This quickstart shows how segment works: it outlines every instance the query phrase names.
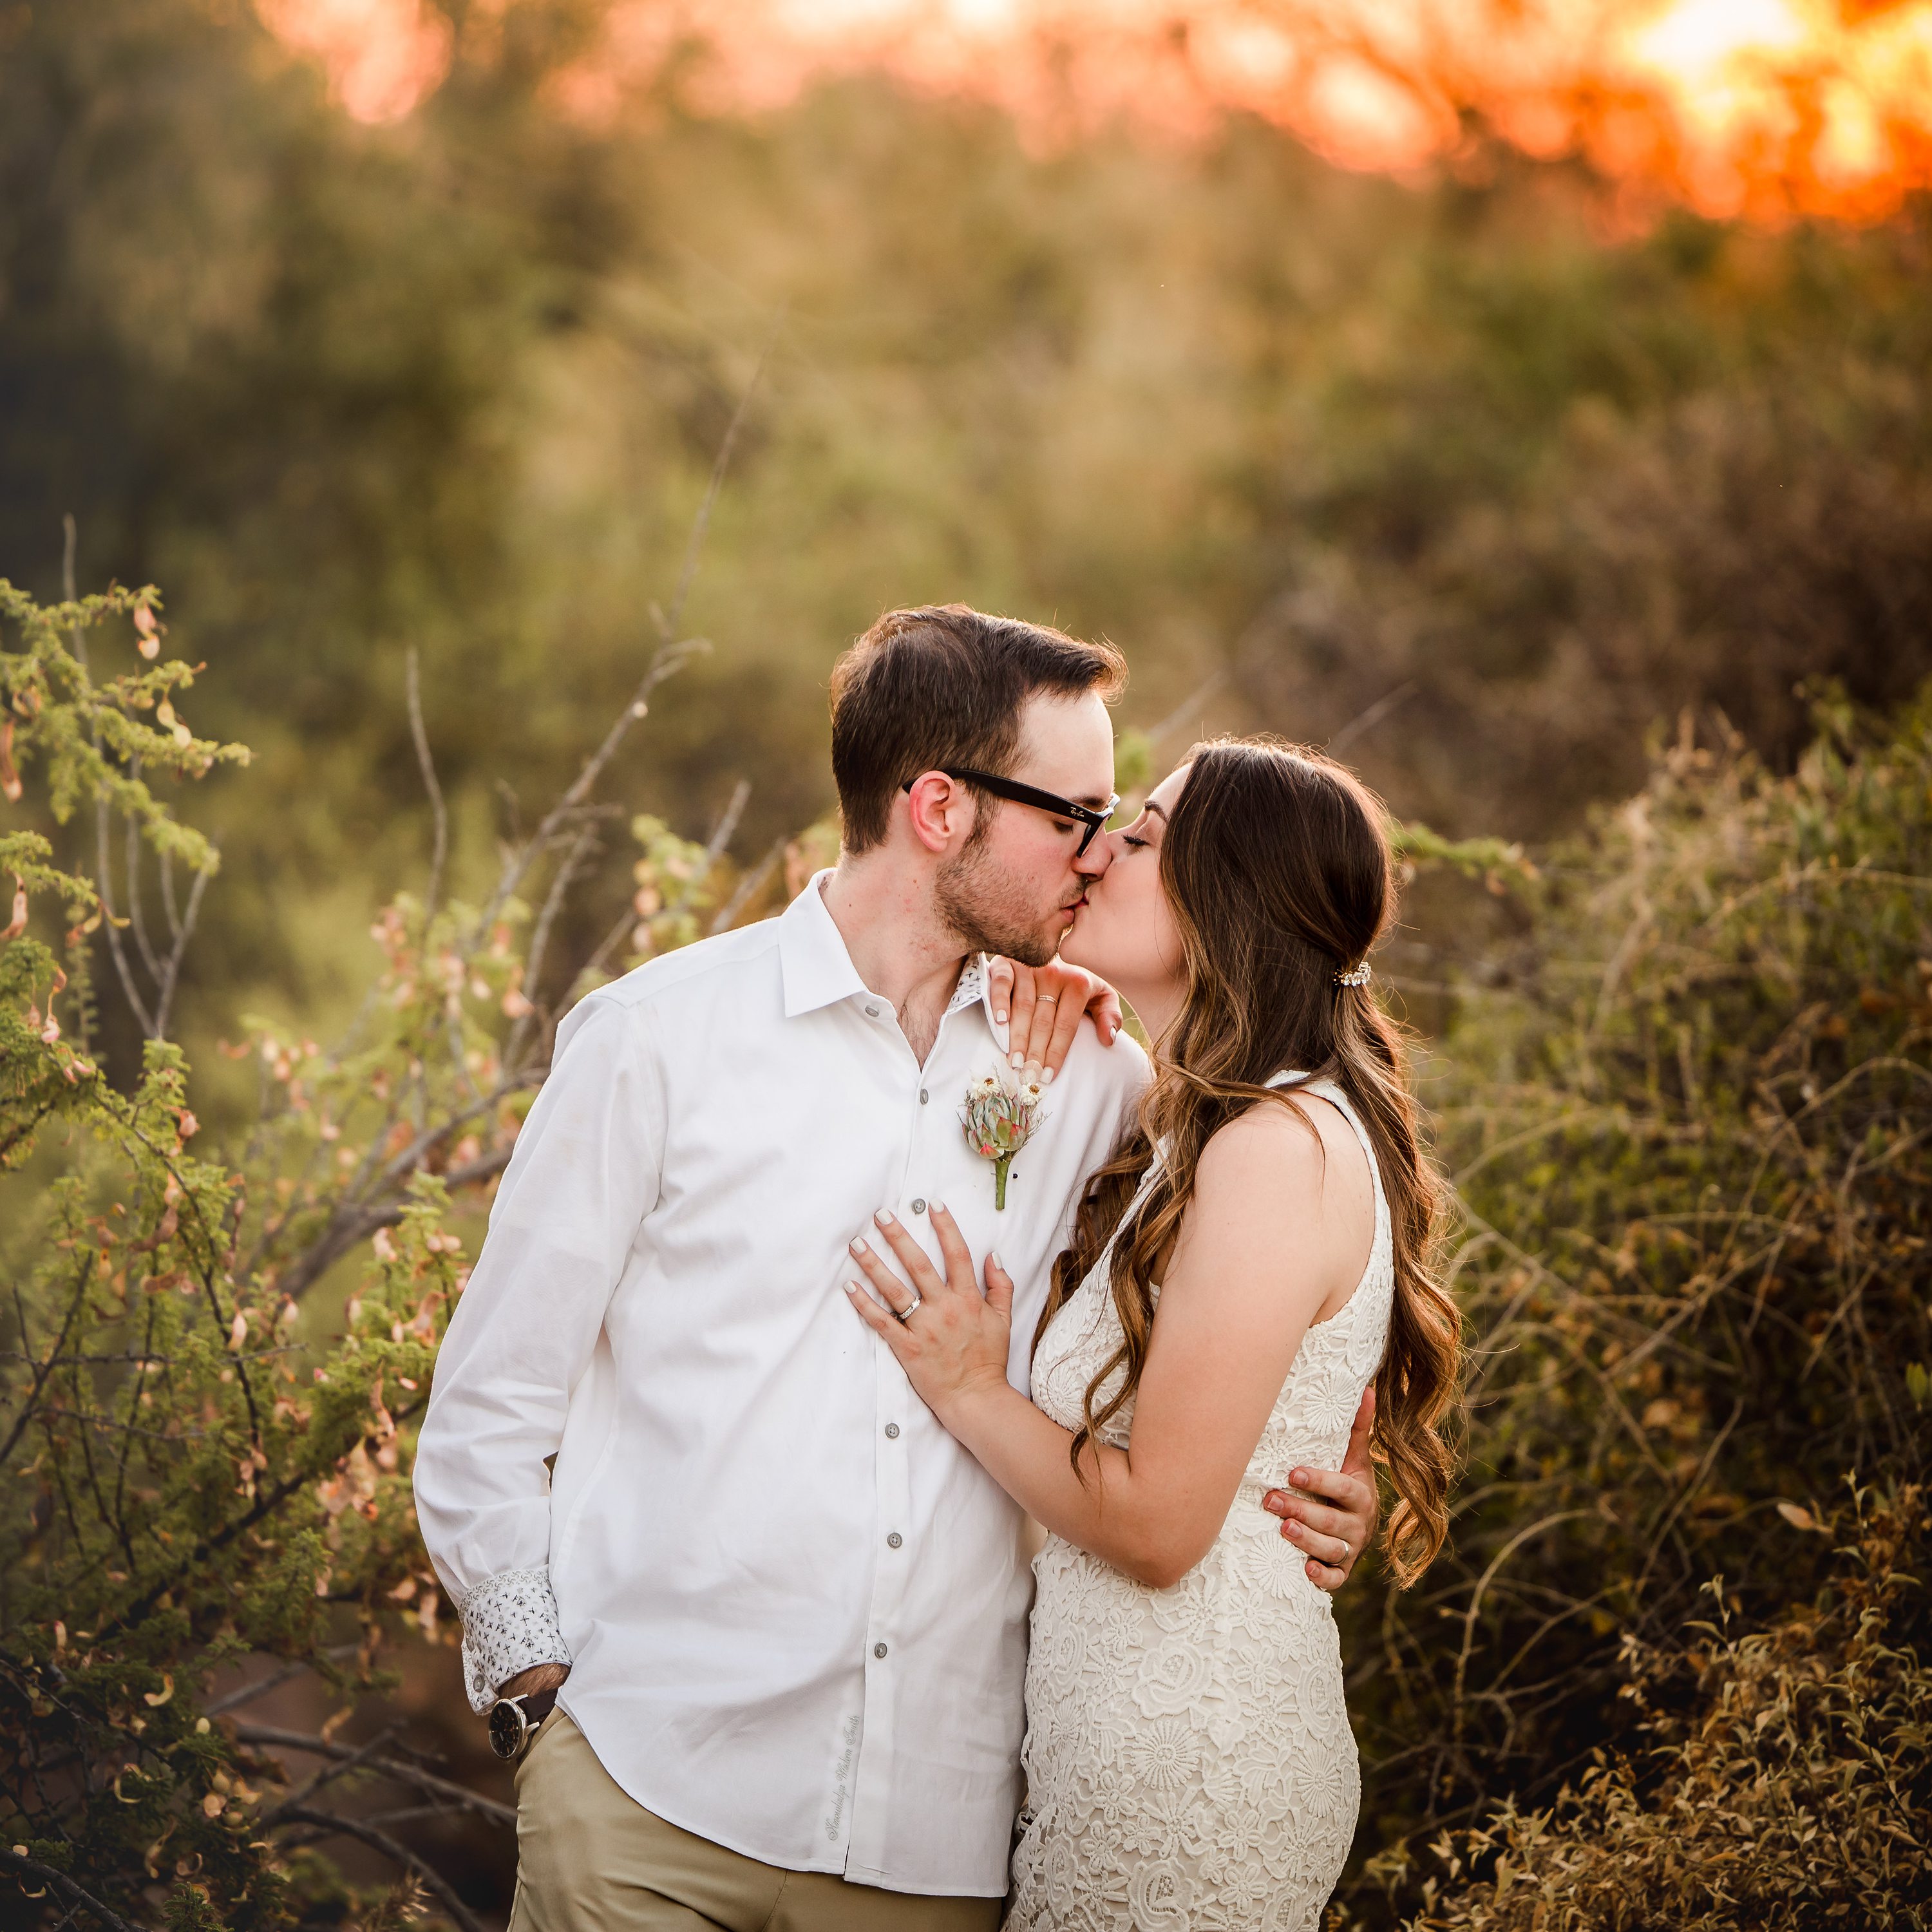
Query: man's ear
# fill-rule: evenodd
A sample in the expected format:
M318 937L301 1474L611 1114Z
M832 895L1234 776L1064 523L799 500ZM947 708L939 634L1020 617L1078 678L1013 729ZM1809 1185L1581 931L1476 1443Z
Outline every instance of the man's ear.
M905 794L907 817L914 836L923 849L937 855L955 847L972 828L976 805L967 789L940 771L930 770L917 777Z

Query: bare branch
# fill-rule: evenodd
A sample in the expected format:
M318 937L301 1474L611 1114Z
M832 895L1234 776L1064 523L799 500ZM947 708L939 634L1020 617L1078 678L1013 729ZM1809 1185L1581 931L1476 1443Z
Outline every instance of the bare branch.
M1342 751L1414 695L1420 688L1416 680L1404 681L1360 712L1334 734L1324 748L1330 757L1338 757Z
M287 1797L262 1814L258 1828L264 1832L298 1810L316 1790L366 1765L398 1735L403 1726L394 1722L362 1744L351 1749L345 1756L324 1762L291 1790Z
M407 654L407 700L411 732L424 783L432 807L434 824L434 842L429 882L425 891L424 920L425 930L435 914L440 891L448 846L448 816L443 795L436 773L422 710L418 651L412 646Z
M404 1868L415 1873L463 1932L486 1932L481 1922L471 1912L453 1888L431 1864L388 1834L358 1820L323 1810L299 1808L284 1814L287 1820L322 1827L326 1832L346 1834L368 1844Z
M785 305L780 305L752 376L720 445L704 500L690 532L673 601L660 620L660 634L667 643L675 635L697 572L711 515L739 435L760 380L784 329L787 312Z
M124 870L128 916L140 953L152 979L158 983L162 976L160 964L146 934L140 881L140 843L139 821L132 813L126 814ZM139 782L142 766L137 756L129 761L128 773L130 781Z
M534 928L525 960L524 982L526 996L537 988L553 926L571 885L590 856L599 849L595 819L584 826L571 844L553 880ZM506 1063L513 1060L519 1053L536 1014L534 1010L518 1019L505 1046Z
M202 1707L203 1714L212 1718L266 1696L294 1678L303 1675L313 1667L309 1660L302 1659L288 1664L262 1678L238 1688ZM327 1659L336 1661L356 1654L359 1647L353 1643L329 1647L320 1654Z
M10 1870L22 1879L36 1881L45 1889L52 1891L72 1912L76 1910L88 1912L112 1932L146 1932L139 1923L124 1918L62 1872L10 1847L0 1846L0 1868Z
M714 919L709 931L714 936L730 930L744 908L766 883L782 860L790 840L783 836L776 839L758 866L746 874Z
M278 1281L283 1292L296 1300L341 1256L381 1228L399 1225L405 1211L405 1204L398 1201L382 1207L368 1208L350 1217L335 1219L311 1248ZM513 1149L506 1146L461 1166L447 1170L442 1178L451 1187L462 1187L495 1178L508 1166Z
M400 1758L384 1756L370 1761L370 1769L461 1808L467 1809L492 1822L514 1828L515 1808L493 1801L462 1785ZM237 1742L249 1745L298 1750L328 1758L341 1759L352 1755L352 1748L315 1736L265 1726L239 1723L234 1730Z
M157 1015L157 1034L164 1037L181 966L196 927L204 892L213 872L211 867L197 871L184 916L178 922L174 921L172 903L169 908L170 920L174 927L172 946L161 979ZM164 872L169 885L169 898L172 898L170 874ZM220 841L218 836L210 842L218 852Z
M709 878L710 872L730 845L752 790L749 780L740 778L705 847L705 864L688 883L680 902L687 904Z
M120 938L118 918L115 910L109 842L110 810L104 795L96 800L97 884L104 915L103 924L114 964L124 994L145 1036L152 1039L158 1036L154 1022L137 988Z
M1212 671L1204 680L1147 734L1156 749L1186 725L1189 719L1228 682L1229 673L1225 665Z
M710 645L703 639L678 639L676 631L695 575L711 514L735 444L783 326L785 312L781 309L720 446L707 490L690 532L676 590L668 610L656 614L660 644L632 698L612 724L600 746L531 838L507 856L496 887L473 930L472 946L488 931L538 854L548 847L561 826L584 801L632 727L647 714L650 694Z

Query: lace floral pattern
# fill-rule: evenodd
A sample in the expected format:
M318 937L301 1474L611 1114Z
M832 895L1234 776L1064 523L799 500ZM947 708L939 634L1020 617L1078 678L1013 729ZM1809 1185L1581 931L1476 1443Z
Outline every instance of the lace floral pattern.
M466 1688L472 1709L480 1714L489 1710L502 1683L537 1663L570 1661L546 1567L500 1572L468 1591L458 1606L464 1630L462 1657Z
M1351 1847L1359 1804L1359 1762L1344 1702L1341 1662L1330 1604L1258 1500L1296 1464L1337 1467L1361 1393L1377 1372L1386 1341L1394 1283L1388 1210L1377 1173L1375 1232L1368 1267L1349 1302L1306 1334L1216 1541L1198 1565L1169 1589L1147 1588L1052 1536L1034 1564L1037 1586L1027 1683L1026 1804L1021 1815L1007 1932L1314 1932ZM1079 1425L1085 1388L1120 1339L1104 1255L1048 1327L1034 1366L1035 1400L1064 1426ZM1360 1120L1330 1082L1314 1082L1304 1090L1336 1104L1374 1160ZM1106 1425L1106 1439L1124 1445L1131 1428L1131 1403Z

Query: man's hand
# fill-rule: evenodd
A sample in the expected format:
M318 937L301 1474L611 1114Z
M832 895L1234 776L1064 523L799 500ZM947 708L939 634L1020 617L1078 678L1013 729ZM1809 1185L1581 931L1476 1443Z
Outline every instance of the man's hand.
M530 1666L508 1680L498 1690L499 1698L507 1698L560 1688L570 1675L570 1666L560 1663L544 1663Z
M1292 1490L1270 1491L1263 1498L1262 1508L1284 1520L1280 1534L1304 1552L1307 1575L1318 1586L1330 1592L1340 1589L1373 1538L1378 1523L1379 1500L1368 1449L1376 1407L1373 1386L1364 1392L1340 1472L1295 1468L1288 1474Z
M1111 1046L1124 1024L1119 997L1110 986L1093 974L1056 959L1035 969L1001 956L989 962L989 988L994 1018L1009 1026L1010 1062L1016 1070L1030 1063L1040 1066L1048 1082L1061 1069L1083 1016L1090 1016L1103 1045Z

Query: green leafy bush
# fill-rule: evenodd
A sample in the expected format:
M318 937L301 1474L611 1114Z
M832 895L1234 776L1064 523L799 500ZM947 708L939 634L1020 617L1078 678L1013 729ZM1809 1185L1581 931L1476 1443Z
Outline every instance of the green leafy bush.
M0 1863L56 1922L123 1927L158 1909L172 1925L266 1928L353 1913L366 1927L404 1922L428 1904L462 1928L478 1923L451 1883L392 1824L464 1809L504 1824L507 1810L442 1776L406 1744L276 1732L237 1716L261 1690L303 1671L342 1692L393 1688L400 1645L458 1640L416 1528L408 1470L436 1345L468 1271L450 1216L500 1174L548 1052L556 1011L538 1004L547 948L571 886L610 818L590 794L646 693L688 653L666 632L638 694L570 791L504 864L480 906L442 897L442 838L426 892L393 902L374 927L386 965L350 1036L331 1051L258 1024L239 1049L260 1066L260 1106L242 1145L201 1154L182 1054L165 1038L166 998L194 923L161 872L168 945L158 952L141 922L142 856L209 874L215 854L156 798L142 772L193 778L244 752L197 740L172 708L194 672L169 662L94 682L86 646L159 655L155 593L118 592L44 609L0 580L0 782L14 801L40 780L56 822L98 816L100 868L92 880L57 864L50 839L32 831L0 833L0 864L14 879L11 920L0 936L0 1170L10 1170L0 1421ZM634 902L588 968L688 941L726 883L718 854L640 820ZM147 1041L142 1065L117 1087L92 1042L91 946L102 932ZM319 1849L350 1839L401 1868L400 1884L373 1900L345 1887ZM323 1279L349 1285L340 1334L320 1338L302 1302ZM338 1801L373 1778L404 1796L386 1812ZM218 1672L245 1664L241 1687L211 1696ZM545 883L532 917L518 894L529 880ZM585 977L572 970L554 992L560 1007Z

